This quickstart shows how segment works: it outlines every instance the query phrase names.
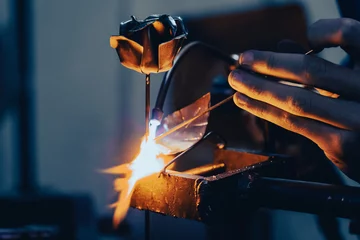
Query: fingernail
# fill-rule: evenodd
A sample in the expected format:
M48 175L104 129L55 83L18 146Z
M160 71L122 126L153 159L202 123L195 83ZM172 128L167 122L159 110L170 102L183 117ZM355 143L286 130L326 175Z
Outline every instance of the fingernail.
M238 80L242 78L241 77L240 73L236 70L235 70L231 72L228 77L228 82L231 87L234 87L234 83Z
M240 55L239 62L240 65L251 66L254 60L254 56L253 52L249 51L245 52Z
M236 103L239 105L245 105L249 100L249 98L245 95L240 93L236 93L235 95Z

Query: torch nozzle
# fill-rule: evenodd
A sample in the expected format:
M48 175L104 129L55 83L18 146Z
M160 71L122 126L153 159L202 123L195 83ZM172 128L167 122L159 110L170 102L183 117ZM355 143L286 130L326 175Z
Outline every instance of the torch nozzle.
M164 114L162 110L159 108L156 107L152 109L151 120L158 120L156 121L161 122Z

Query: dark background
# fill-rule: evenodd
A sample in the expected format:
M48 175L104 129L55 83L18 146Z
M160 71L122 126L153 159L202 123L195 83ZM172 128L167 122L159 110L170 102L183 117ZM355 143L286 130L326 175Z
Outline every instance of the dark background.
M33 0L31 5L23 7L23 13L27 13L23 32L19 34L18 8L17 1L7 0L0 0L0 189L5 197L9 193L33 186L44 192L52 191L63 194L85 194L94 203L88 208L94 211L94 225L89 226L89 232L93 232L99 219L105 216L111 216L112 212L107 206L114 200L116 195L112 190L112 178L97 171L129 160L138 149L134 146L143 134L143 115L144 93L143 76L125 69L120 65L116 54L109 44L109 36L118 34L119 23L134 15L141 19L151 14L158 13L178 14L196 20L203 18L231 14L235 16L260 9L287 4L297 4L304 12L304 26L321 18L332 18L339 17L339 12L335 1L330 0L276 1L228 0L224 1L210 0L185 0L179 1L167 0L111 0L107 1L93 0L64 1L48 0ZM311 215L274 211L272 215L272 231L269 235L269 239L323 239ZM179 239L205 238L206 230L202 224L169 218L152 214L152 239L168 239L171 235ZM256 28L258 19L251 19L247 22L231 23L239 26L233 46L239 41L239 51L246 49L248 40L264 42L260 35L254 35L254 31L269 36L272 32L267 28ZM127 222L129 226L127 239L143 239L143 213L135 210L131 210ZM31 131L28 139L18 131L22 118L18 107L22 100L30 105L29 120L24 123ZM336 48L325 52L322 56L338 64L344 58L344 54ZM24 166L22 161L27 155L31 164L24 167L33 173L28 186L21 181ZM152 77L152 98L154 102L161 80L162 75ZM30 99L22 99L21 81L27 83L26 88L30 94ZM24 137L28 140L28 149L21 144ZM109 239L94 233L94 239ZM24 58L28 64L25 72L22 66ZM221 41L214 39L212 43L221 45ZM281 32L281 27L271 26ZM231 33L226 39L232 39ZM346 230L345 220L342 225ZM7 216L0 214L6 220Z

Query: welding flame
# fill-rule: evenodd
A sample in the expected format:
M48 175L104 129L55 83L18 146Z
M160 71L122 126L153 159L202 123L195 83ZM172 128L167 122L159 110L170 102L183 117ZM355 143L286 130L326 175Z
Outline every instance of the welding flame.
M127 213L130 206L131 198L136 182L141 179L148 176L161 171L165 165L164 160L160 156L163 150L160 145L156 144L154 140L157 128L161 122L151 120L149 126L149 135L146 140L146 136L144 136L140 146L140 152L131 163L127 164L123 164L106 170L103 172L113 174L118 174L124 176L121 178L117 178L114 183L115 190L120 193L118 201L111 206L116 208L115 209L113 221L114 225L118 226L125 217Z

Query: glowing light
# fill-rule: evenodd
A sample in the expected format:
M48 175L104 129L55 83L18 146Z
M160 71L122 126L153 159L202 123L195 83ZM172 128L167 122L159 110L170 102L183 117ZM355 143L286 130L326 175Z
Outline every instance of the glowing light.
M155 143L154 138L155 138L156 130L160 123L157 121L150 121L149 130L149 135L147 141L144 135L141 145L139 153L131 163L127 164L123 164L110 169L103 171L106 173L123 175L123 178L119 178L115 180L114 185L116 191L121 192L118 200L115 204L111 205L116 208L115 210L113 222L116 227L125 218L130 205L131 198L136 182L141 179L148 176L161 171L165 165L164 160L160 156L162 151L159 145Z

